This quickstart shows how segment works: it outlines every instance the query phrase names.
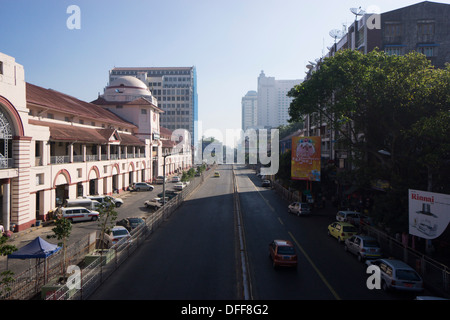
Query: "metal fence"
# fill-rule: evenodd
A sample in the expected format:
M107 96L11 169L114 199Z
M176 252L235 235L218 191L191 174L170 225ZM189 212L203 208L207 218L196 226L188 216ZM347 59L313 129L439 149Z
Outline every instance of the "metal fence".
M145 219L145 223L130 231L131 237L130 241L121 240L105 252L98 253L98 259L93 258L93 262L86 264L86 255L94 255L97 238L97 231L89 234L80 240L68 246L66 250L66 257L65 266L79 266L79 273L70 274L68 279L76 281L65 285L57 285L54 281L63 274L62 249L46 259L37 260L34 265L30 259L30 268L17 276L6 286L10 288L6 293L5 286L0 286L0 298L11 300L27 300L40 297L49 300L84 299L89 297L144 241L150 235L182 204L184 200L202 184L213 173L215 166L203 173L199 179L195 179L191 182L176 196L159 209Z
M193 192L212 174L214 167L202 174L201 179L196 179L190 183L176 196L169 201L162 207L146 218L145 223L132 230L130 239L124 238L120 241L104 252L97 253L98 257L91 262L80 269L80 273L73 277L74 282L55 290L46 296L46 300L78 300L87 299L116 269L143 243L145 239L155 231L163 222L167 220L192 192Z

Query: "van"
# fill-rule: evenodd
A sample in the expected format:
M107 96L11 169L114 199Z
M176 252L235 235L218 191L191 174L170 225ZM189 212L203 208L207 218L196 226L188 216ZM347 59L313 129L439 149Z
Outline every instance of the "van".
M96 211L87 209L87 208L79 206L80 207L65 207L61 208L62 216L72 222L87 221L95 221L98 219L99 213Z
M101 204L97 201L92 199L84 198L82 199L67 199L64 204L64 207L82 207L86 208L90 210L96 210L98 205Z
M167 182L167 177L161 176L157 176L156 179L156 183L159 184L164 184L162 183Z
M113 197L106 195L96 195L94 196L86 196L85 199L88 199L97 201L100 203L106 202L105 201L105 199L112 199L112 200L117 208L121 206L124 203L122 199Z
M361 215L359 212L351 211L338 211L338 213L336 215L336 220L342 222L346 222L350 223L354 225L359 225L360 223Z

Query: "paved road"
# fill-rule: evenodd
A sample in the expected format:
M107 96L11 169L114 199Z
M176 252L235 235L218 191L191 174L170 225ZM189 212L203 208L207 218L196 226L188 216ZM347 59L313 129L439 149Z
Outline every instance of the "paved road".
M210 177L171 217L169 221L141 246L129 260L106 281L90 299L209 300L230 300L242 298L240 285L239 265L236 256L237 241L233 215L232 166L220 166L221 178ZM261 180L251 171L239 166L236 171L241 210L243 217L251 283L252 298L256 300L338 300L342 299L375 300L410 299L414 296L367 289L366 267L353 256L345 252L342 244L327 235L326 226L334 220L335 210L324 210L309 217L298 217L287 213L287 204L272 190L260 187ZM291 240L295 243L300 261L297 270L282 269L274 270L268 256L268 243L275 238Z
M142 299L161 300L221 300L236 299L239 294L236 268L234 222L231 166L222 166L220 170L221 178L211 177L203 183L195 193L189 197L164 225L159 228L90 298L105 300L124 299L138 300Z

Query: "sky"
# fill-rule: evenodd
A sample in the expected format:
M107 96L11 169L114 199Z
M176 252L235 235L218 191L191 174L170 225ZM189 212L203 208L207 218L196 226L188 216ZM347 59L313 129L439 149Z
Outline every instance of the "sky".
M417 0L312 0L308 1L298 0L127 0L0 0L0 52L14 57L18 63L24 66L26 81L39 86L56 90L88 102L95 100L108 84L108 71L114 67L196 67L197 75L199 106L200 135L214 128L224 135L227 129L241 129L241 99L248 91L257 89L257 79L262 70L267 76L282 80L304 78L307 63L323 56L334 42L328 33L334 29L341 29L355 20L349 8L375 9L382 13L421 2ZM70 5L76 5L80 10L79 29L68 29L67 21L72 21L74 11L66 12ZM437 1L450 4L450 0Z

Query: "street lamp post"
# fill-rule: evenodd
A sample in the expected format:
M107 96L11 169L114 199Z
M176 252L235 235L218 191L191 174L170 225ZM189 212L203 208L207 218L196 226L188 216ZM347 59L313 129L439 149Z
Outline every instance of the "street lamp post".
M165 205L165 190L166 176L166 172L165 174L166 168L166 157L170 156L170 154L167 154L162 156L164 160L163 163L163 205Z

